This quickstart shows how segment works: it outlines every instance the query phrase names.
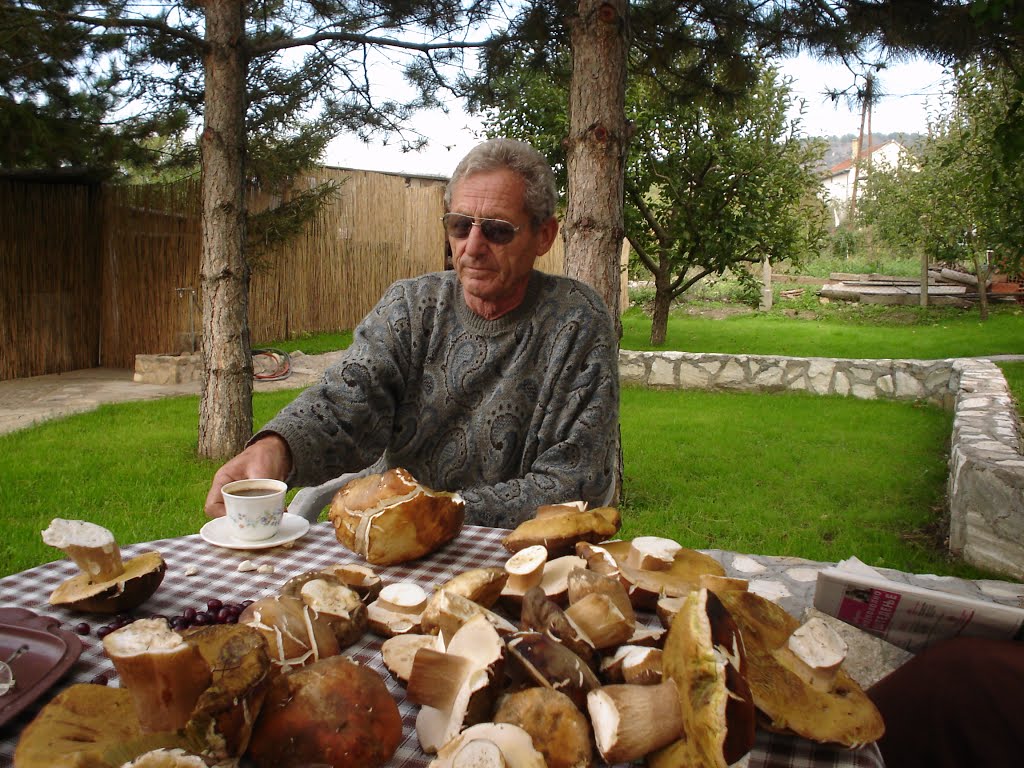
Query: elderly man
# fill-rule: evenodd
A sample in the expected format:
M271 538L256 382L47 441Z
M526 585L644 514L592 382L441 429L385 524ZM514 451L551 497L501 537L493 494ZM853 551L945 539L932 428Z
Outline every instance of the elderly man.
M301 490L288 509L314 520L335 491L354 476L401 466L430 489L459 492L465 500L466 523L509 528L532 516L539 505L584 499L590 506L608 504L613 494L617 463L618 379L614 325L601 298L590 287L568 278L534 271L535 261L550 249L558 230L555 211L556 191L552 172L544 157L527 143L497 138L476 146L458 165L446 190L444 223L455 269L396 282L357 328L345 358L269 422L242 451L215 474L205 507L211 518L225 513L219 489L231 480L253 477L285 478L290 485L317 486Z

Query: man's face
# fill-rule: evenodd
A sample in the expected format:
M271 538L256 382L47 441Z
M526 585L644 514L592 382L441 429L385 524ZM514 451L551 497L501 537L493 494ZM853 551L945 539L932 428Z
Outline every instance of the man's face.
M465 238L449 237L453 258L453 264L461 284L467 305L481 316L491 319L502 315L517 307L524 297L530 273L536 260L550 248L557 230L557 221L553 218L534 231L523 203L524 181L512 171L504 169L470 175L457 182L452 191L450 212L477 218L502 219L520 228L507 244L496 244L485 237L482 227L473 225Z

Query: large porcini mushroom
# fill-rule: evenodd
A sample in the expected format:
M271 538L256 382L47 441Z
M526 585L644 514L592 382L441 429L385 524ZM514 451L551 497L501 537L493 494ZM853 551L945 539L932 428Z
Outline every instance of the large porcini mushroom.
M351 551L363 557L371 564L388 565L410 561L431 553L455 537L461 529L464 521L464 501L458 494L429 489L421 484L406 470L397 467L381 474L374 474L351 481L335 495L329 513L338 541Z
M601 686L600 680L583 659L560 642L545 633L534 631L524 631L510 637L507 643L510 658L516 662L511 670L520 678L527 680L529 684L546 686L565 693L581 711L585 709L587 693Z
M547 768L589 768L593 763L593 754L591 728L585 716L565 694L550 688L538 686L514 692L502 697L493 718L494 723L508 723L520 727L530 735L534 747L543 755Z
M423 613L429 599L424 589L414 582L397 582L383 587L376 600L367 606L369 625L372 630L379 635L386 637L409 633L420 633Z
M725 591L718 596L741 629L747 660L746 677L758 710L767 719L766 726L777 731L789 731L811 740L855 747L875 741L884 734L884 725L880 713L858 684L840 667L834 671L834 678L825 690L793 671L790 639L800 626L799 622L779 606L753 592Z
M340 653L341 649L330 623L300 598L283 595L276 595L262 598L249 605L239 616L238 623L255 629L262 633L268 644L270 658L275 667L284 672Z
M618 533L621 522L619 511L612 507L602 507L584 511L572 509L556 514L526 520L502 540L502 545L510 552L515 553L530 546L541 545L545 546L550 557L554 558L574 552L577 542L600 542Z
M49 597L50 604L79 611L107 614L126 612L138 607L154 593L161 583L167 566L158 552L146 552L126 562L122 561L121 553L113 535L108 529L90 522L56 518L42 533L43 543L63 550L78 566L81 572L59 585Z
M355 643L368 629L368 609L355 591L328 574L324 574L323 578L308 579L298 588L298 597L322 619L326 622L333 632L340 648L343 649Z
M103 647L118 673L123 686L131 695L142 730L151 732L174 731L185 727L201 694L209 685L212 678L211 671L197 647L186 642L182 635L170 629L165 619L139 619L103 637Z
M456 736L463 728L489 719L504 675L505 644L492 625L482 616L476 616L465 623L451 639L443 653L426 648L417 652L407 686L409 700L422 705L416 719L416 730L423 752L434 753Z
M343 656L334 656L279 676L271 684L255 727L247 755L257 768L295 768L314 765L335 768L375 768L389 763L402 737L402 722L398 707L381 677L371 669Z
M534 748L530 735L518 726L506 723L481 723L468 728L450 741L439 750L436 758L429 764L428 768L546 768L544 756Z

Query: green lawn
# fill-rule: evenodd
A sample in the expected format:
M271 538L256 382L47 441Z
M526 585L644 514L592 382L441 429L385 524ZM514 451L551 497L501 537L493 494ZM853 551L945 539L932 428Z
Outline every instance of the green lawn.
M940 541L951 413L918 404L787 394L765 395L651 391L625 388L622 397L622 429L625 463L623 535L654 534L672 537L689 546L833 560L855 555L869 563L906 570L972 576L979 572L948 559ZM54 517L88 519L110 528L123 544L197 532L204 521L202 504L216 464L195 458L198 397L111 406L0 437L0 508L9 511L0 550L0 576L64 556L41 543L40 533ZM673 316L669 337L673 349L801 356L942 358L972 354L1024 354L1024 313L1017 307L999 307L984 325L971 313L935 313L867 310L852 320L837 314L812 320L760 313L718 320L684 315ZM257 345L313 354L347 346L352 335L345 333ZM263 424L298 392L285 390L254 396L255 423ZM623 348L643 349L650 322L633 309L625 315ZM1002 364L1018 403L1024 402L1024 363Z

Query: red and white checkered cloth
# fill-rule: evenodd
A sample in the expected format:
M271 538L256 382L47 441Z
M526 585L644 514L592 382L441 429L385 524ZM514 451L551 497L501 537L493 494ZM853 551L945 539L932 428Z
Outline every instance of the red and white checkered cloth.
M139 618L159 613L172 618L188 607L204 610L208 600L215 598L230 604L274 594L289 577L336 563L362 561L336 542L331 524L318 522L302 538L290 545L255 551L229 550L210 545L197 535L122 547L125 560L150 549L160 552L168 567L160 588L134 615ZM0 729L0 768L11 766L19 733L46 702L70 684L91 681L101 672L116 686L117 677L94 631L106 622L103 617L79 614L48 605L48 596L58 585L78 571L70 560L61 560L0 579L0 607L19 607L60 620L67 630L84 621L92 625L93 633L84 637L82 654L59 683ZM474 567L502 566L509 555L499 544L506 530L466 526L456 540L427 558L398 566L375 568L385 582L414 581L429 590L457 574ZM802 739L759 732L756 747L746 758L749 768L880 768L885 764L874 744L855 750L816 744ZM416 707L405 700L404 689L394 681L384 667L379 652L381 639L368 632L361 641L345 650L345 654L373 668L381 675L399 704L404 726L404 737L390 765L399 768L424 768L431 758L420 751L415 733ZM238 572L238 565L244 561L273 566L274 573Z

